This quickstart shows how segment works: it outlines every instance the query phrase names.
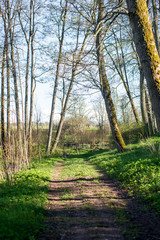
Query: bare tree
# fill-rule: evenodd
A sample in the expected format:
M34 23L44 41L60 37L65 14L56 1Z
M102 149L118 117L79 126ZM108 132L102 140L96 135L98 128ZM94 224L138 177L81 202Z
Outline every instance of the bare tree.
M5 105L4 95L5 81L4 77L5 69L5 56L6 58L5 52L6 54L5 48L6 40L5 38L3 50L2 65L1 81L1 138L3 153L5 150L5 117L4 119L5 115L4 117Z
M67 95L65 100L63 109L62 110L60 121L58 125L58 127L54 141L54 142L53 146L52 151L55 151L56 148L59 140L63 125L69 101L71 93L75 79L79 64L80 64L81 58L83 54L86 43L87 38L89 33L89 29L87 29L87 33L85 34L83 42L80 50L78 52L79 35L79 30L80 26L78 24L77 37L77 41L75 49L73 54L72 69L72 74L68 90ZM76 57L77 51L78 53L77 59Z
M35 29L35 1L33 2L32 19L32 28L31 33L32 31L31 40L31 88L30 93L31 91L30 98L30 106L29 123L28 140L28 147L30 157L31 155L32 136L32 124L33 112L34 96L35 85L34 72L34 45Z
M50 119L49 126L48 138L46 151L47 151L48 154L50 151L52 135L53 126L53 122L55 107L56 98L58 85L59 77L60 68L62 55L63 44L64 36L65 31L66 19L68 8L68 0L66 0L65 9L63 20L62 27L61 38L59 40L59 54L57 64L56 75L55 79L55 83L53 93L53 95L51 109Z
M29 79L29 74L30 56L30 52L31 46L30 48L32 36L32 20L33 4L33 0L30 0L30 4L29 19L29 27L28 36L27 38L27 33L23 25L21 17L21 10L19 9L18 13L20 25L21 25L21 28L24 34L27 45L27 50L26 65L25 82L25 109L24 113L25 115L24 119L25 123L25 134L27 138L28 136L28 99Z
M107 50L107 47L105 47L107 53L112 61L113 65L114 65L115 69L120 77L122 81L128 97L130 102L131 106L136 122L140 125L140 122L136 108L134 104L132 96L130 90L128 79L126 66L124 54L122 44L121 29L120 32L120 42L118 47L118 39L115 35L114 30L113 33L115 41L116 58L118 59L117 64L113 57L111 53ZM120 59L119 52L118 48L119 48L119 45L121 50L122 59ZM124 69L124 74L123 71L122 66Z
M98 16L97 27L96 32L97 30L96 45L97 57L98 61L99 75L100 80L101 88L102 95L104 99L106 107L106 110L108 114L108 118L109 120L112 133L115 144L118 150L119 151L123 151L125 148L125 144L119 128L115 109L114 104L112 99L110 86L107 77L105 67L105 63L103 49L103 31L104 11L105 8L104 5L104 0L99 0L98 3Z

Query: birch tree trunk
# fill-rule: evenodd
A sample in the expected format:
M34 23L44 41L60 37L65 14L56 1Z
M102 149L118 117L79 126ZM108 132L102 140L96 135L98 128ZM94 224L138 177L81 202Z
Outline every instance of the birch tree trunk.
M108 116L113 137L116 147L118 151L123 151L125 148L125 144L118 125L115 108L114 105L111 94L111 92L109 84L106 73L105 67L105 63L103 49L103 27L104 11L105 7L104 6L104 0L99 0L98 3L99 7L98 12L98 20L97 24L98 28L97 31L98 33L96 39L96 48L98 63L99 71L99 75L101 86L101 90L103 98L104 98L106 109Z
M152 30L152 26L150 21L149 16L147 5L145 0L136 0L138 1L130 0L126 0L129 13L129 17L131 25L133 35L133 39L139 56L142 68L146 79L152 106L156 119L158 131L160 132L160 112L159 108L160 102L160 60L156 46L153 33Z
M48 153L50 152L52 136L53 126L53 122L55 107L56 98L58 85L59 79L60 66L61 64L62 52L64 36L65 29L66 19L68 8L68 0L66 0L65 11L63 21L61 37L60 42L59 50L59 54L58 59L56 72L55 83L53 93L51 109L50 119L49 126L48 136L46 152Z

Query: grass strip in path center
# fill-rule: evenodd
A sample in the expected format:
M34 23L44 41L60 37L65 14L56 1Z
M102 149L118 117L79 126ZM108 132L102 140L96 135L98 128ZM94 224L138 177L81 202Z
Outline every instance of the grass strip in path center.
M74 179L78 178L82 178L84 177L89 178L93 177L94 178L98 177L99 174L98 173L95 167L87 162L82 158L69 158L64 161L63 166L64 167L61 173L60 178L64 179L67 178L74 178Z

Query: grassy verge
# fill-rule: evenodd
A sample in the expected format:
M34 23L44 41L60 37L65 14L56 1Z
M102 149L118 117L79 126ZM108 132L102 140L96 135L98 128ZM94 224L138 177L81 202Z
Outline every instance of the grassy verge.
M118 154L116 150L112 151L94 154L94 155L89 157L90 161L95 164L101 169L109 176L121 181L123 186L129 189L130 194L135 194L151 204L150 205L160 214L160 157L159 153L160 147L160 138L155 137L141 143L128 146L129 150Z
M64 179L70 177L76 178L89 177L97 177L98 175L98 174L95 168L91 165L85 162L84 159L80 158L77 158L73 156L73 158L68 158L64 161L63 165L64 167L61 173L61 177Z
M35 235L40 231L41 225L43 221L43 216L44 206L47 201L48 183L49 179L51 178L54 164L59 160L51 158L49 159L44 159L39 163L34 163L31 169L29 169L20 172L14 176L13 183L12 185L8 185L5 183L0 183L0 239L11 240L17 240L26 239L33 240Z

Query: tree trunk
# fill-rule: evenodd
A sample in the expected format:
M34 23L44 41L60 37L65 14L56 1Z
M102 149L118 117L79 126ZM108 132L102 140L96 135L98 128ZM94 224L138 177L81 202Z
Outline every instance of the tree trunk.
M55 151L56 148L59 141L59 140L61 133L65 117L65 116L67 109L71 93L73 86L74 81L76 72L75 73L75 68L72 72L72 77L69 87L65 102L61 115L60 121L58 125L58 127L55 138L53 146L52 151Z
M132 29L133 37L140 60L143 71L146 79L150 97L153 109L156 119L158 130L160 133L160 113L159 109L160 101L160 60L156 46L153 33L152 30L152 26L149 19L149 15L147 5L145 0L140 0L136 1L132 0L126 0L128 8L129 13L129 17Z
M147 127L147 111L146 106L145 95L145 91L144 78L144 74L141 68L140 73L140 103L141 109L142 121Z
M147 92L145 90L145 97L147 112L148 118L148 122L149 132L150 136L153 135L154 132L152 124L152 119L151 110L151 106L150 106Z
M66 20L66 18L68 7L68 0L66 0L65 11L65 12L63 20L62 31L61 36L59 49L59 53L57 65L56 75L54 88L53 93L52 103L51 110L49 126L49 130L48 135L47 145L46 152L49 153L50 151L52 136L53 126L53 122L55 107L56 98L58 85L59 77L60 68L61 62L62 52L64 36Z
M26 67L25 84L25 120L24 118L25 122L25 133L28 139L28 96L29 80L29 72L30 56L30 47L32 35L32 18L33 4L33 0L31 0L30 3L30 8L29 25L29 32L28 41L26 38L27 42L27 56Z
M159 39L159 35L158 24L158 17L157 13L156 0L152 0L153 15L153 24L154 34L157 50L160 55Z
M21 110L22 120L22 124L23 128L22 126L23 138L23 164L27 166L28 166L29 162L28 164L28 152L27 148L26 137L24 127L24 110L23 95L22 83L21 74L20 68L19 57L19 53L17 48L17 58L18 66L19 82L20 89L21 101L21 106L22 112ZM21 169L22 164L22 160L21 158L20 167Z
M31 47L31 86L30 107L29 125L29 135L28 146L29 156L31 156L32 148L31 150L32 142L32 124L33 112L33 108L34 92L34 29L35 25L34 16L35 12L34 14L34 6L33 4L32 20L32 30Z
M15 60L14 49L13 40L13 36L14 34L12 30L10 28L10 37L11 53L12 69L13 78L14 82L14 88L15 102L16 112L17 128L17 139L18 143L19 151L17 151L17 156L18 154L19 159L22 159L22 147L21 134L20 121L20 117L19 102L18 85L17 80L17 76Z
M96 47L98 63L99 71L99 76L101 85L101 89L102 95L104 99L106 108L108 115L109 120L112 133L115 144L118 151L123 151L125 148L125 144L120 131L117 120L116 113L114 105L111 94L111 92L109 84L106 73L105 67L105 63L103 51L103 35L102 37L103 32L103 28L104 10L104 0L99 0L98 3L99 3L98 16L98 23L97 21L98 30L97 28L98 33L96 39Z
M27 52L27 60L26 69L25 84L25 107L24 111L25 117L24 115L25 129L25 134L27 138L28 136L28 87L29 89L28 83L29 67L30 51L30 40L28 43L27 49L28 47Z
M5 38L6 38L5 43L6 41L5 46L6 62L6 68L7 84L7 137L8 147L10 144L10 73L9 56L9 45L8 41L10 26L9 17L7 22L7 17L9 14L9 1L7 0L5 0L5 15L4 22Z
M4 78L5 62L5 50L6 38L5 38L3 50L2 64L2 68L1 81L2 79L1 86L1 141L3 153L6 149L5 148L5 126L4 111L5 107L4 94Z
M8 39L7 37L6 48L6 63L7 79L7 139L9 145L10 143L10 73L9 58L9 50Z

